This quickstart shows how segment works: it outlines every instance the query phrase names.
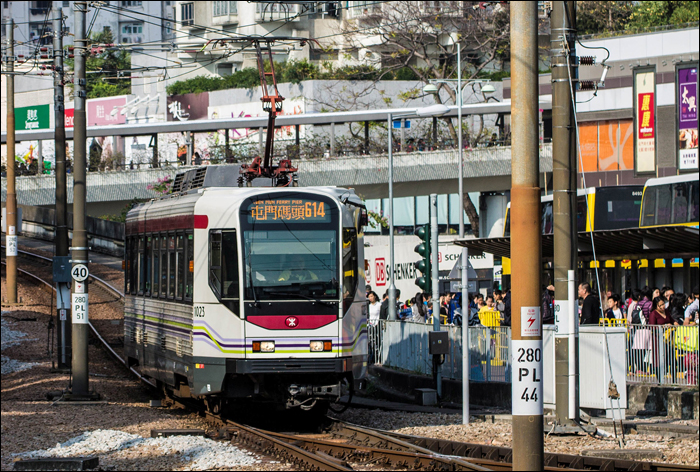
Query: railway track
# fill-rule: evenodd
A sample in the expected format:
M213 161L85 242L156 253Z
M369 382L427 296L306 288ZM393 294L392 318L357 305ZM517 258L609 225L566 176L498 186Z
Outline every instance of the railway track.
M512 471L512 450L508 448L406 435L354 425L334 420L331 427L326 433L319 435L281 433L268 431L241 424L204 410L201 404L189 403L179 399L169 399L172 403L183 408L198 410L211 423L220 428L219 438L268 454L293 463L303 470L392 470L396 469L419 470L435 470ZM545 453L545 470L551 471L564 469L575 470L625 471L676 471L697 470L693 466L591 457L574 455ZM93 335L118 363L124 366L144 384L153 388L158 387L126 363L94 325L89 323ZM123 301L123 293L101 278L91 275L91 284L106 294L108 303ZM52 284L39 276L18 268L20 275L29 278L45 290L54 292ZM21 250L17 252L24 257L51 263L49 258Z

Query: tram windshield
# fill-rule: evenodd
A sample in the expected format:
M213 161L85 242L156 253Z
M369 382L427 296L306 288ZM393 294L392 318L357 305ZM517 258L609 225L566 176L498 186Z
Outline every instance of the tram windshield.
M264 200L260 197L245 204L241 215L243 252L244 296L246 300L339 300L340 285L338 215L338 208L321 198L312 198L296 195L275 195Z

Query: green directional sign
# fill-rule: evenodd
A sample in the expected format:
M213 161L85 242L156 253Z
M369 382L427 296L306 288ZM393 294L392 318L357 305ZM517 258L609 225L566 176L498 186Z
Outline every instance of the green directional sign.
M15 108L15 125L17 131L23 130L50 129L50 104L46 104L42 105Z

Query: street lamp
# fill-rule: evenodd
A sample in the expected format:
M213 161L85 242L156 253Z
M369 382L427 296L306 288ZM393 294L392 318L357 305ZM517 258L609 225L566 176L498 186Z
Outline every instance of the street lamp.
M388 134L389 186L389 203L390 261L388 299L388 320L397 320L396 307L396 291L394 275L394 231L393 208L393 138L392 134L393 120L397 118L405 118L410 116L427 117L439 116L443 115L449 111L448 107L442 104L438 104L398 114L388 113Z
M463 157L462 128L462 106L461 53L461 45L457 42L457 79L442 79L432 80L422 89L426 93L438 93L438 87L434 84L455 83L456 100L458 111L458 176L458 188L460 202L459 223L459 238L464 239L465 228L464 219ZM468 286L467 274L468 262L468 249L463 246L461 256L461 287L462 309L463 361L463 424L469 424L469 348L468 325L469 321ZM488 79L472 79L466 81L465 85L479 83L483 94L494 93L495 89Z

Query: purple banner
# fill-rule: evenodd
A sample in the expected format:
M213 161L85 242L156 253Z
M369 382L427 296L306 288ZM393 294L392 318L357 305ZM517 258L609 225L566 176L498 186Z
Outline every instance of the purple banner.
M693 128L697 129L698 125L697 114L697 68L694 67L685 69L679 69L679 105L680 109L679 118L679 127L682 129Z
M679 127L678 131L679 169L698 169L698 126L697 103L697 65L678 69L678 123Z

